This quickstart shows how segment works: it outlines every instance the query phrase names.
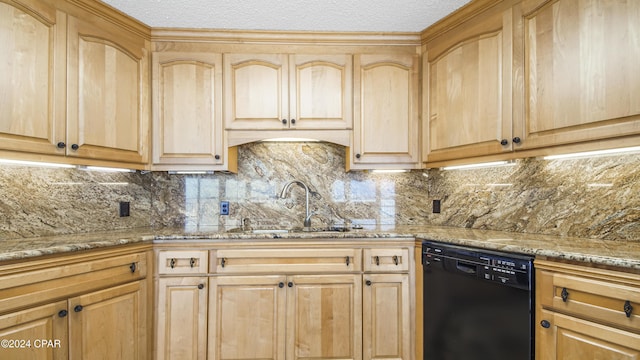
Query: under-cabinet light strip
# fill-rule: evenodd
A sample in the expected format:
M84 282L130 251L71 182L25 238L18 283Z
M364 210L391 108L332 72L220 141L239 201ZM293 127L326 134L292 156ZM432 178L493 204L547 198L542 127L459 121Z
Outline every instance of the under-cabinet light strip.
M495 167L502 166L515 165L515 163L507 161L495 161L493 162L489 162L472 164L458 165L442 167L441 170L462 170L482 168L489 167Z
M635 147L629 147L623 148L602 150L574 153L544 156L543 159L546 160L553 160L572 159L588 157L599 156L615 155L632 153L636 152L640 152L640 145Z
M57 163L41 162L30 161L16 160L4 159L0 159L0 163L14 165L31 166L38 167L61 168L73 168L76 166L74 165Z

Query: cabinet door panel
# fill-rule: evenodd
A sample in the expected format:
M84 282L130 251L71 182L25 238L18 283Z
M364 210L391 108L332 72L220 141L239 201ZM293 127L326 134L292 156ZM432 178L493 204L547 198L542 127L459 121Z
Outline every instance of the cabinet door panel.
M322 358L343 359L360 359L362 355L362 328L361 275L333 275L331 276L294 276L287 278L291 285L288 289L287 298L287 359L318 359Z
M145 333L146 323L145 309L146 293L143 281L137 281L131 283L83 295L69 299L69 329L70 359L116 359L120 360L139 359L146 359L146 337Z
M637 35L640 31L640 2L634 1L563 0L546 2L529 0L524 3L525 15L525 97L528 101L526 111L524 128L520 130L524 137L522 148L530 148L579 142L640 133L640 49L640 43Z
M209 359L217 360L234 359L284 359L285 327L285 278L281 276L225 276L210 278L210 289L209 306L210 310L209 341Z
M542 319L550 322L550 328L538 327L536 352L539 359L598 359L621 360L636 360L640 358L640 335L586 321L568 316L544 310L540 312Z
M512 126L512 60L514 28L512 10L497 9L483 16L481 22L476 20L465 26L458 27L428 43L424 63L425 79L424 116L429 125L424 128L425 152L426 162L434 162L497 154L511 150ZM502 140L506 140L506 145L501 144Z
M194 53L153 53L154 91L154 143L153 164L202 164L217 165L223 163L222 108L222 56L218 54Z
M170 359L206 359L207 329L207 291L206 287L207 277L179 277L177 278L162 278L158 280L158 310L157 315L158 333L156 346L157 360Z
M291 117L296 119L296 123L290 127L305 129L348 129L352 127L352 61L351 56L343 55L291 55L290 64L290 97Z
M363 289L363 330L363 359L409 359L411 354L410 313L409 282L408 274L377 274L375 275L364 275L365 285Z
M64 15L43 2L32 0L23 2L25 6L0 2L0 61L2 68L0 75L0 147L7 150L64 155L64 150L56 147L57 142L65 142L64 84L65 42L66 19Z
M67 316L59 316L59 311L67 311L67 300L57 302L0 316L0 338L4 340L23 340L29 342L29 347L18 347L27 343L16 343L14 347L0 347L0 358L5 359L38 360L60 360L67 359L68 354L67 321ZM51 339L51 343L41 341Z
M395 164L402 163L407 164L418 163L418 105L417 101L418 73L418 63L416 57L409 55L361 55L356 57L356 82L358 89L355 104L354 136L352 161L354 168L358 168L358 164Z
M68 145L78 144L78 150L69 149L67 155L98 159L137 163L144 163L147 148L144 142L147 138L148 118L147 100L148 84L148 66L147 54L144 42L130 39L107 27L98 27L82 20L69 17L69 53L68 126Z
M286 55L274 55L262 54L258 55L244 54L229 54L224 56L225 95L225 125L227 129L281 129L289 126L282 123L282 119L289 119L288 105Z

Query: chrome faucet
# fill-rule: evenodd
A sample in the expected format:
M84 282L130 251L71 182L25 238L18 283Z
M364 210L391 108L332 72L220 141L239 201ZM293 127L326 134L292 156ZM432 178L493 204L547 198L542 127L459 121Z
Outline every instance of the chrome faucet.
M303 182L299 180L292 180L285 185L280 195L280 198L284 199L287 195L290 187L293 183L297 184L305 189L305 195L306 199L305 206L306 213L305 214L304 225L305 229L309 229L311 225L311 218L312 214L309 210L309 195L310 191L308 186Z

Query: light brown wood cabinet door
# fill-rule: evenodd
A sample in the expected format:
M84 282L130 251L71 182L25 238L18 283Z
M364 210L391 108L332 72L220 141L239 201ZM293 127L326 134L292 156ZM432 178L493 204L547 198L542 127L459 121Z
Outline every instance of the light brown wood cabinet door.
M539 312L541 318L538 321L536 335L536 360L566 360L570 359L593 360L599 359L618 360L635 360L640 358L640 335L635 333L609 327L573 317L545 310ZM546 320L545 327L540 324Z
M222 120L222 55L211 53L194 53L154 52L153 57L153 164L172 165L186 164L193 165L221 165L224 161L223 127Z
M63 360L68 358L68 350L69 344L67 318L68 320L67 301L58 301L58 302L19 311L0 316L0 340L9 341L0 348L0 358L5 359L38 360ZM52 340L45 342L41 340Z
M0 149L51 155L65 155L64 147L58 149L57 142L66 142L65 86L66 16L47 3L35 0L29 0L18 2L0 2L0 63L3 67L0 71Z
M409 168L417 166L419 157L418 138L418 55L390 55L356 55L354 62L354 79L355 84L353 146L350 156L351 169L370 168L370 164L409 164L402 167Z
M156 360L206 359L207 339L207 323L208 289L206 277L172 277L170 278L159 278L158 283L157 324L156 353Z
M209 360L252 359L265 359L285 360L285 320L286 278L282 276L222 276L210 278L209 313Z
M411 345L409 274L365 274L363 290L363 360L378 359L410 359L412 350Z
M348 55L290 55L289 64L290 124L290 128L307 129L351 129L353 113L352 106L352 57ZM294 123L291 119L295 119Z
M279 129L288 128L289 118L287 56L279 54L224 54L224 61L225 125L226 129L246 130L253 129Z
M513 132L522 136L522 143L517 148L526 149L582 142L636 134L640 133L640 53L638 35L640 31L640 1L561 0L557 1L527 0L522 3L525 50L523 70L525 83L523 96L526 100L524 122Z
M424 84L425 88L423 142L427 151L424 155L426 162L432 162L494 154L512 150L512 91L511 86L512 58L512 15L510 10L503 12L497 12L483 19L481 26L461 26L427 44L428 51L424 54Z
M335 275L325 276L301 275L287 277L287 329L286 358L295 360L310 359L362 359L362 302L361 275Z
M68 156L133 163L144 163L148 161L149 94L149 61L147 47L145 41L103 20L95 19L90 22L70 16L68 20L68 71L67 116L68 129L67 152Z
M137 281L126 284L90 293L69 299L69 360L76 360L87 359L140 360L147 359L146 298L146 289L143 281Z

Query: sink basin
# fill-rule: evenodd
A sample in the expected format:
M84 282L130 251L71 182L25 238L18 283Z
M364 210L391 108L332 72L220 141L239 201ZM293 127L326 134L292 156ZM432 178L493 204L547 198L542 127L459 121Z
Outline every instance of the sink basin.
M295 233L307 233L312 232L333 233L346 232L349 230L346 228L340 228L328 227L326 228L314 228L306 229L302 228L286 229L279 228L273 229L258 229L244 230L237 228L231 229L226 232L230 233L258 234L272 234Z
M255 229L246 231L244 231L248 233L259 234L268 234L283 233L287 233L292 232L295 230L283 229Z

